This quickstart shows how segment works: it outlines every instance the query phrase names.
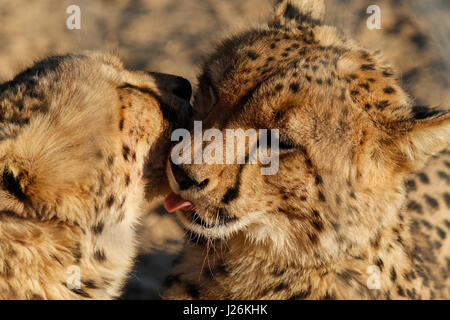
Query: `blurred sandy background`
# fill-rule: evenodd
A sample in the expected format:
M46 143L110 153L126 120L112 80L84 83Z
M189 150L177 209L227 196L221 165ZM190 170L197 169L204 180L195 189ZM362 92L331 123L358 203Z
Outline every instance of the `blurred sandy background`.
M129 68L156 71L181 75L192 81L195 87L198 69L203 57L212 50L214 44L225 36L264 21L270 13L273 0L56 0L0 0L0 82L10 79L17 73L34 62L51 54L82 51L88 49L113 50L121 55ZM381 49L402 72L404 85L419 105L450 106L449 74L450 66L450 0L369 0L328 0L327 20L341 28L371 49ZM140 230L141 248L134 272L130 276L123 299L157 299L162 281L170 271L170 265L182 243L183 233L176 221L157 204L149 204L149 208ZM382 30L367 30L366 25L366 9L371 3L381 6ZM81 7L81 30L70 30L66 29L67 7L73 3Z

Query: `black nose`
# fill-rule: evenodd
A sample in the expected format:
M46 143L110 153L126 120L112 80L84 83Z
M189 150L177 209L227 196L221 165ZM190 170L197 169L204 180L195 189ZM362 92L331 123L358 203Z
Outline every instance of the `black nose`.
M186 190L192 187L193 186L197 185L197 181L191 177L188 173L177 165L176 165L171 161L170 160L171 168L172 172L177 183L178 183L180 190Z
M189 101L192 95L192 87L189 81L188 80L181 77L176 77L175 84L172 92L177 96L185 100Z
M148 72L155 80L159 88L166 92L170 92L182 99L189 101L191 97L192 93L192 87L189 81L185 78L173 75L161 73L153 72Z
M202 189L208 185L210 179L206 179L199 183L199 182L194 179L191 175L182 168L180 166L176 165L171 161L170 163L171 165L171 169L175 179L178 184L181 191L186 190L194 186L198 187L198 188Z

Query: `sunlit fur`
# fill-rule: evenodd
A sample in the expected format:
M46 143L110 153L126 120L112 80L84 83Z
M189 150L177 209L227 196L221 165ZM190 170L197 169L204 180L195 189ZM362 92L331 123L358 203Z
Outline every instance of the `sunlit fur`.
M261 176L259 165L212 165L204 164L180 165L177 173L168 165L169 181L174 192L195 204L197 217L182 211L177 213L187 232L189 240L167 283L163 297L173 299L330 299L449 298L449 287L443 284L448 276L448 257L424 259L428 246L419 247L426 237L416 242L410 231L411 208L406 208L404 180L409 173L422 167L431 156L443 150L448 144L450 136L450 114L446 110L415 106L401 87L398 74L379 54L364 49L357 43L344 37L336 28L322 24L324 1L306 0L282 0L276 5L274 17L267 25L226 39L205 62L201 73L194 107L203 129L216 128L223 131L228 128L280 129L280 140L286 147L281 150L279 171L275 175ZM369 266L376 266L380 271L380 289L375 291L367 286ZM439 217L442 224L448 220L448 208L442 201ZM432 248L432 255L437 255L448 246L442 242ZM178 183L183 179L194 181L189 189L181 190ZM438 197L444 197L449 188L448 183Z
M0 299L107 299L119 296L136 253L134 228L142 211L144 202L166 192L168 185L163 171L172 124L162 114L172 108L181 116L187 115L187 103L172 94L172 83L162 83L154 76L148 73L127 71L115 55L93 53L52 57L40 62L0 87ZM80 270L80 287L76 288L76 270Z

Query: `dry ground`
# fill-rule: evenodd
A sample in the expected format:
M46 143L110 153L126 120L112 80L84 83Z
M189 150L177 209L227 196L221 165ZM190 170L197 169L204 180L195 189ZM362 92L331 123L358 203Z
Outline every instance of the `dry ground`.
M88 49L114 50L121 55L129 68L173 73L186 77L195 84L196 74L202 59L219 39L264 20L270 12L272 0L66 0L0 0L0 82L10 79L18 72L39 59L51 54L82 51ZM382 49L385 53L402 72L405 86L416 99L418 104L425 104L450 106L449 78L450 60L450 2L446 0L381 0L328 0L328 21L340 27L368 47L374 49ZM123 298L158 298L158 291L164 278L170 272L170 265L182 240L182 232L175 220L157 205L149 205L149 212L143 221L140 231L142 246L135 270L131 276ZM370 31L366 27L366 7L371 4L381 5L383 30ZM82 13L82 30L67 30L65 22L68 16L65 9L72 4L80 5ZM406 33L399 37L400 28Z

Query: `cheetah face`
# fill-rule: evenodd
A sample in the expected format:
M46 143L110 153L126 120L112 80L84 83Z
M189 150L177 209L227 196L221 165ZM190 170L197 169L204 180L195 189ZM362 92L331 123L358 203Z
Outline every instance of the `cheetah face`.
M323 1L281 1L275 12L275 16L268 28L254 29L224 41L204 64L194 105L195 118L202 121L203 132L212 128L217 129L226 141L226 129L279 129L279 169L274 175L261 175L261 164L223 164L217 163L175 164L169 160L167 167L170 185L174 192L165 201L168 211L178 210L177 215L187 230L195 236L211 239L226 239L232 236L241 236L250 242L266 244L271 248L301 252L305 263L323 261L331 257L338 257L358 241L364 242L390 217L384 214L389 207L400 206L403 176L445 145L449 137L449 116L445 111L412 106L410 100L401 88L394 72L376 55L341 37L334 27L322 26ZM246 157L253 147L246 144ZM204 149L212 142L203 142Z
M0 87L1 120L0 137L0 164L2 177L0 194L2 210L25 216L41 217L47 219L57 216L64 219L73 219L79 222L86 218L86 212L94 213L112 206L114 201L126 203L126 199L113 199L122 192L132 197L153 198L169 189L164 169L169 147L169 134L176 127L185 126L190 117L191 109L189 102L191 95L191 87L188 81L182 78L169 75L126 70L117 57L99 53L88 53L81 55L71 55L49 58L35 65ZM96 203L104 198L111 199L103 203Z

